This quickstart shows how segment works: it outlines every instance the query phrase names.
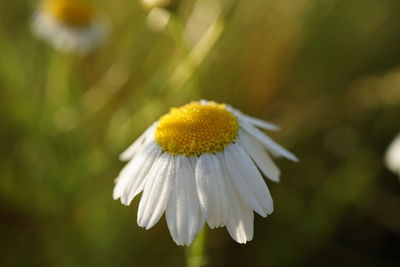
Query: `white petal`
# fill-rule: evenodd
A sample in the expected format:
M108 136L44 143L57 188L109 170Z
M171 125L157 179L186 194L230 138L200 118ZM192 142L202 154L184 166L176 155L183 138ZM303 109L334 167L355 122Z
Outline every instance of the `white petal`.
M169 230L174 241L179 245L190 245L196 235L204 223L201 216L196 188L194 171L188 158L184 156L175 156L175 172L176 172L174 185L171 197L166 210L166 217Z
M234 240L239 243L245 243L253 239L253 225L254 215L252 210L244 203L239 194L233 185L226 167L224 163L225 159L223 153L217 153L216 156L221 164L221 168L223 173L223 179L226 190L227 198L229 203L228 210L228 220L226 225L229 233Z
M395 173L396 173L400 174L400 135L398 135L395 139L390 145L388 151L386 152L385 161L388 168Z
M39 10L35 15L32 24L33 33L46 40L62 52L73 52L81 54L85 54L103 42L107 34L107 26L104 21L94 20L89 24L84 27L76 28L78 27L73 27L58 20L46 12Z
M266 121L247 115L229 105L226 105L226 108L236 116L240 123L243 122L264 129L273 131L277 131L280 130L280 127L276 125Z
M231 198L232 203L235 207L232 212L227 225L227 229L229 233L234 240L239 243L244 244L248 241L251 241L253 238L254 224L253 226L254 216L253 211L245 204L237 194L232 194L232 200Z
M244 151L236 144L233 144L224 149L225 159L227 170L236 189L242 198L247 204L250 207L259 214L264 217L268 214L272 213L273 209L273 202L268 187L254 164Z
M189 159L189 160L193 169L194 170L195 170L197 163L198 157L196 156L192 156L187 158Z
M224 182L220 165L217 158L212 154L202 154L199 158L195 170L195 174L197 187L197 191L199 198L201 213L206 218L208 225L212 228L226 225L227 216L228 202L226 195Z
M117 184L114 189L113 195L114 199L121 198L121 202L125 205L129 205L133 198L143 190L146 176L156 160L162 153L161 148L155 143L150 143L133 159L122 169L120 173L118 179Z
M280 130L280 127L276 125L254 117L249 116L237 111L236 114L236 115L240 121L251 124L251 125L264 129L273 131L277 131Z
M148 229L154 226L159 220L166 208L169 200L175 176L174 156L164 153L157 161L149 173L147 182L145 186L141 200L139 205L137 221L139 226L144 227Z
M279 157L282 156L290 160L297 162L299 160L298 159L295 155L284 148L271 139L271 138L253 126L247 123L242 122L240 126L247 132L256 138L261 142L262 142L266 149L274 155Z
M247 151L256 164L264 174L267 177L271 180L275 182L279 182L280 178L280 171L279 169L264 149L261 143L256 139L248 134L244 131L240 130L239 133L239 142L242 148Z
M156 127L157 123L155 122L140 136L136 139L136 141L131 144L120 156L120 160L127 161L133 158L134 154L138 152L144 145L153 139L152 136L154 135L154 131Z

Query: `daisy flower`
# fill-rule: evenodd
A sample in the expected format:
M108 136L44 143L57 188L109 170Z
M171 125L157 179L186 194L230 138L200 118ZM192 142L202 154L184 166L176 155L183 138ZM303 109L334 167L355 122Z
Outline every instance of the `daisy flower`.
M140 1L144 8L148 9L149 13L146 20L147 24L151 30L158 31L162 31L167 25L170 19L171 14L169 9L175 7L178 3L179 0L142 0Z
M93 6L85 0L43 0L36 12L32 24L32 30L34 34L52 44L57 49L63 52L71 52L81 54L86 54L101 44L105 38L106 32L106 23L96 18L94 14Z
M121 154L120 158L129 162L122 170L117 178L113 194L114 199L120 198L123 205L129 205L135 196L143 192L139 205L137 220L139 226L148 229L154 226L164 213L171 236L178 245L189 245L206 223L212 228L225 226L233 239L241 244L253 239L253 211L264 217L273 212L273 201L262 174L275 182L279 181L280 171L272 160L271 155L297 161L296 157L271 139L259 129L278 130L277 126L246 115L227 105L204 101L193 102L179 108L172 108L169 113L163 116L146 130L126 151Z
M393 172L400 175L400 134L399 134L390 145L386 153L385 160L386 166Z

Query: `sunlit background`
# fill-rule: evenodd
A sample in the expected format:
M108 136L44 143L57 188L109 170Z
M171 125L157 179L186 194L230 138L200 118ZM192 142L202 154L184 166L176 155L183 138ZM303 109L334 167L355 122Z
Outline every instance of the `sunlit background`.
M25 0L4 1L0 3L0 266L185 266L184 249L172 242L164 219L148 232L136 225L137 198L129 208L112 199L113 181L124 164L118 160L118 155L151 123L170 108L203 98L231 104L244 112L280 125L283 131L271 133L272 137L295 153L302 160L296 164L280 159L276 160L282 171L281 184L268 183L275 202L275 212L265 219L255 215L255 239L245 245L236 244L229 236L225 228L208 232L208 266L400 266L400 184L397 176L384 167L384 151L400 129L400 0L245 0L184 0L169 13L145 9L137 0L114 1L108 0L94 1L97 12L109 25L109 35L103 46L85 57L59 53L48 44L32 35L30 24L38 2Z

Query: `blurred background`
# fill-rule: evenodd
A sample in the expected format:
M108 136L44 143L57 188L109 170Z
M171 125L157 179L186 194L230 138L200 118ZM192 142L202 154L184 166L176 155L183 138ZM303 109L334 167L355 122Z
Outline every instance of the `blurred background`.
M278 158L282 173L281 184L268 183L275 202L275 212L265 219L255 215L255 238L246 245L235 244L224 228L208 232L208 266L400 266L400 184L397 176L386 169L383 162L385 150L400 129L400 1L396 0L269 0L184 0L169 13L146 9L137 1L94 1L98 14L108 20L111 31L103 46L86 57L62 54L31 34L30 23L38 1L0 1L0 266L185 266L184 249L175 245L170 237L164 218L149 232L136 225L137 198L129 208L112 199L113 181L124 164L118 160L118 155L155 120L170 108L203 98L231 104L244 112L280 125L283 131L268 134L300 157L298 165ZM169 25L163 25L170 15Z

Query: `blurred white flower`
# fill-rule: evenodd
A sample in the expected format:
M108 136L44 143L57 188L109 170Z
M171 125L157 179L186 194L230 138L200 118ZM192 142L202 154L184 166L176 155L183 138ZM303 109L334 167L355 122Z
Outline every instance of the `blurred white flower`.
M385 160L385 162L388 168L393 172L400 175L400 133L393 141L390 145L386 153Z
M49 42L57 49L63 52L70 52L80 54L87 54L101 44L104 40L106 36L107 30L106 22L95 17L93 7L91 4L83 0L44 0L39 6L34 16L32 23L32 30L35 35Z
M160 8L155 8L151 9L147 17L147 24L151 30L158 31L162 31L167 25L170 19L170 14L166 9Z
M149 13L147 17L147 24L151 30L159 32L165 29L171 17L170 8L174 7L178 2L178 0L140 0L142 4L145 8L149 10Z
M260 172L273 181L279 182L280 171L272 160L270 155L298 161L294 155L276 143L259 129L278 130L276 125L245 115L229 106L206 101L190 103L179 108L172 108L169 113L163 116L151 126L121 155L121 159L130 161L122 170L117 178L113 194L114 199L120 198L123 205L129 205L135 196L143 192L139 206L137 219L138 225L147 229L154 227L165 211L167 224L173 240L179 245L189 245L206 222L212 228L226 226L232 238L239 243L245 243L253 239L253 211L265 217L273 212L273 201L268 188Z

